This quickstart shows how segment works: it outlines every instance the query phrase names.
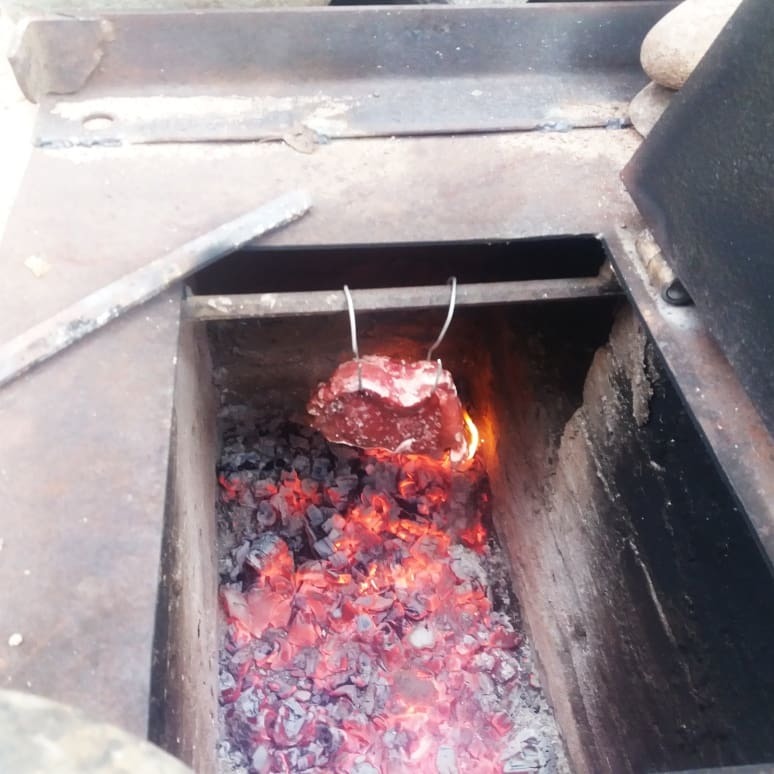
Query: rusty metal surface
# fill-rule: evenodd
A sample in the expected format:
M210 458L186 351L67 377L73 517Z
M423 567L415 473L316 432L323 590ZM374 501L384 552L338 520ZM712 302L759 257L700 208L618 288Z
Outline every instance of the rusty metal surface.
M117 321L0 390L0 423L3 438L0 447L0 520L0 586L5 590L0 601L0 672L3 687L36 692L73 705L96 717L144 736L146 731L153 632L153 614L157 590L173 392L172 384L179 312L178 293L161 297ZM24 637L19 647L7 647L7 638L16 631ZM13 286L3 285L3 295L13 292Z
M201 321L314 315L344 312L348 309L344 292L333 289L328 291L314 291L279 293L250 293L227 295L194 295L184 300L182 312L184 318ZM621 290L613 276L598 276L548 280L529 280L493 283L461 284L456 286L455 307L571 300L581 298L596 298L621 294ZM449 306L448 288L433 286L408 286L410 287L351 290L353 304L356 311L411 310Z
M770 566L774 567L774 442L734 370L694 307L676 307L666 304L655 289L646 280L630 235L619 231L607 238L612 261L620 279L651 335L676 385L727 481L747 516Z
M151 245L170 246L180 241L180 235L221 222L245 206L246 197L259 200L292 186L307 188L315 208L290 231L267 235L261 245L331 245L503 239L553 235L596 234L614 223L640 222L619 178L619 171L638 145L639 137L633 130L577 130L566 133L529 133L335 141L306 156L280 144L260 143L51 150L35 149L16 205L29 227L16 217L8 229L16 247L45 257L60 255L80 287L91 289L118 275L120 265L130 261L135 241L146 256ZM14 278L26 292L39 291L53 275L37 281L22 265L13 263ZM86 270L78 256L86 247L77 234L87 227L95 266ZM0 335L8 326L0 319ZM13 293L6 301L16 306Z
M626 123L628 102L647 81L639 63L639 46L645 34L672 5L656 0L478 8L445 6L325 8L154 14L105 14L99 21L107 39L90 44L70 34L76 20L39 19L27 24L16 61L43 59L56 74L57 58L50 49L76 46L78 59L98 58L99 63L75 96L57 96L55 87L41 88L20 69L16 70L24 89L42 103L35 136L40 146L54 146L213 140L281 139L303 127L324 138L543 129L619 125ZM94 18L82 21L93 28Z

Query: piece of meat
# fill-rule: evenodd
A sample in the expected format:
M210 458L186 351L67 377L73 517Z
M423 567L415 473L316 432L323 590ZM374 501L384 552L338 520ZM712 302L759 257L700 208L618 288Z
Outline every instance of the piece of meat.
M308 403L308 411L314 417L313 424L328 440L367 449L385 449L392 452L417 453L440 458L449 450L452 463L458 463L466 458L468 449L464 428L463 411L451 374L442 369L436 386L438 364L433 361L407 361L381 356L365 356L359 361L351 360L341 364L328 382L321 383ZM361 370L362 391L358 374L358 362Z

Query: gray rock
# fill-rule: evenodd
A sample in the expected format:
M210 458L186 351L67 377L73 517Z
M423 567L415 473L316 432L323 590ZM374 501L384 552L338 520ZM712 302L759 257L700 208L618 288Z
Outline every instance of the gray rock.
M55 772L59 774L136 774L140 772L153 772L157 774L194 774L190 768L145 740L140 739L106 723L88 720L77 710L42 697L13 691L0 690L0 771L16 774L38 774L42 772Z
M685 0L681 4L663 17L650 31L643 41L641 52L641 61L643 68L653 81L668 88L680 89L742 0Z
M629 111L630 118L634 127L643 137L647 136L666 108L676 92L666 88L652 81L636 95L630 104Z

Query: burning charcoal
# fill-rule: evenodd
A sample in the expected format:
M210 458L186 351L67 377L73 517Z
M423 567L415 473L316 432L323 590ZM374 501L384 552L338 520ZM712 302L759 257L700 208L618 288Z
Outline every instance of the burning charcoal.
M301 493L308 498L312 498L319 492L319 483L311 478L303 478L300 485Z
M256 451L268 458L272 458L275 456L276 448L275 440L269 436L267 437L261 437L256 444Z
M307 719L307 715L304 709L298 702L291 698L285 701L280 705L273 735L274 741L282 747L287 747L295 744L299 742Z
M435 643L435 636L431 629L425 626L419 625L412 629L407 638L408 642L416 649L429 649L433 647Z
M319 558L328 558L334 553L335 549L331 540L327 535L326 537L314 542L312 548Z
M358 694L358 690L355 685L347 683L339 686L330 691L331 696L347 698L351 701L353 705L357 703Z
M277 493L278 489L275 481L268 479L260 479L253 482L251 486L253 495L256 501L265 499L270 497Z
M359 479L356 475L348 474L337 475L334 480L334 486L328 488L327 493L330 500L331 504L337 507L345 503L349 495L359 484Z
M417 670L405 669L394 673L394 690L407 706L413 706L420 703L431 707L437 700L438 696L435 684L426 674Z
M342 516L338 515L333 516L324 522L321 526L324 532L329 534L334 530L340 534L344 529L346 525L346 521Z
M245 562L250 567L255 571L258 576L268 575L271 577L282 576L290 579L294 569L294 562L287 545L280 537L272 533L264 533L251 543Z
M237 685L236 681L233 675L227 671L221 672L219 681L220 689L221 702L226 703L230 703L236 700L241 692Z
M322 481L326 480L331 468L331 463L329 459L321 457L316 457L312 459L311 474L310 474L312 478L318 481Z
M373 613L379 613L387 610L394 604L394 598L389 596L369 595L357 599L354 604L359 607L367 610Z
M293 448L301 450L310 450L310 442L308 438L301 435L291 433L288 438L289 442Z
M250 540L245 540L234 548L231 551L220 563L219 569L222 577L227 577L232 581L236 581L243 569L245 561L250 549Z
M482 565L479 556L474 552L460 545L454 545L449 547L449 552L452 557L451 568L454 573L460 580L467 581L475 581L482 587L487 587L487 574Z
M306 510L306 515L312 527L320 527L325 520L323 513L319 507L314 504L310 504Z
M263 459L262 456L253 451L249 451L234 455L231 459L231 464L238 470L259 470L262 466Z
M247 619L249 612L246 598L239 589L227 586L221 586L220 595L224 605L226 615L230 618L243 622Z
M495 679L502 683L506 683L513 679L520 671L519 665L517 660L504 653L499 656L496 667L493 672Z
M536 740L520 737L510 718L522 718L525 710L545 712L538 693L526 691L516 676L529 673L528 649L515 650L522 642L505 614L492 610L492 585L501 581L480 520L487 507L481 467L452 470L447 463L418 456L391 456L328 446L321 436L279 420L247 428L233 420L220 464L221 494L218 506L222 603L228 622L220 657L220 720L234 747L223 745L218 754L229 774L298 771L373 774L413 767L422 772L536 771L546 759ZM228 769L230 749L236 751L235 770Z
M236 749L228 740L222 740L218 743L217 750L217 756L219 765L219 769L222 774L248 774L248 760L241 750Z
M473 656L472 665L478 670L488 672L492 672L497 664L496 656L492 653L487 651L483 651Z
M530 773L545 767L547 760L540 747L538 736L532 728L526 728L521 730L511 739L500 757L503 762L503 771L512 773L521 772Z
M373 715L376 708L376 687L373 683L369 683L364 692L362 700L360 703L362 710L366 716L370 717Z
M404 602L405 614L408 619L414 621L420 621L428 615L427 607L425 602L415 596L405 603Z
M493 680L487 673L483 672L478 675L479 689L482 693L486 695L493 694L495 691L495 686Z
M258 712L260 708L260 699L253 688L248 688L241 693L234 704L236 710L242 717L247 718L254 717Z
M251 759L251 765L255 774L269 774L272 769L272 756L269 749L261 744L260 746L256 747Z
M271 505L279 514L283 524L285 524L289 518L291 511L286 498L282 493L279 492L272 496L269 501Z
M343 569L348 566L349 561L347 555L341 551L337 551L329 557L328 562L332 568L339 570Z
M479 644L476 638L466 633L459 642L456 647L457 652L464 656L472 653L479 648Z
M265 501L260 502L255 515L256 521L261 528L264 529L272 526L276 523L277 517L277 513L270 503L271 502Z
M443 745L438 748L435 761L437 774L459 774L459 770L457 766L457 761L454 749L449 746Z
M416 509L418 514L425 516L429 516L431 512L431 508L429 500L423 495L421 495L417 498L416 505Z

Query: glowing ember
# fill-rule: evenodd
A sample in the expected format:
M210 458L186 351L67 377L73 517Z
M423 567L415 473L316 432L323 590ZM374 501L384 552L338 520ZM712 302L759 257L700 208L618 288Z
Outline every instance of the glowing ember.
M478 429L468 412L464 410L463 415L463 419L468 432L468 460L470 461L474 459L477 452L480 441L480 437Z
M493 608L493 593L484 564L492 559L482 519L490 506L487 482L479 463L473 462L465 472L418 455L367 455L329 447L321 437L286 425L276 443L265 435L250 443L228 444L220 476L221 526L230 544L222 559L221 602L228 621L221 661L221 715L229 740L222 753L229 761L224 771L345 773L534 771L542 768L548 759L536 732L525 727L517 705L531 692L522 641L504 613ZM472 441L476 426L467 418Z

